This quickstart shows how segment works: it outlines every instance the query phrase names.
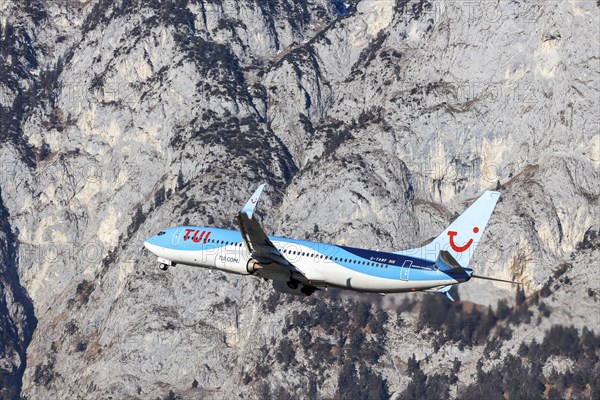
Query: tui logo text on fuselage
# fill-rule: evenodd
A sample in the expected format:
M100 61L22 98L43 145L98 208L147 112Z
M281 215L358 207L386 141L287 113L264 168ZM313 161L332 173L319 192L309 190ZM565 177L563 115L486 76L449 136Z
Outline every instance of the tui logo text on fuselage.
M206 244L211 233L212 232L208 231L203 230L203 231L191 229L186 229L186 231L185 235L183 239L185 241L189 240L191 234L191 240L196 243L200 243L203 239L203 243Z

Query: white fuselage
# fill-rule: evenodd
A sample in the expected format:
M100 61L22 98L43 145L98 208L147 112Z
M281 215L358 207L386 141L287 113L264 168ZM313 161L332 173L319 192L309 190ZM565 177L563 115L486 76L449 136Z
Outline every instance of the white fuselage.
M238 232L211 228L193 228L199 231L211 233L201 238L183 236L182 228L173 228L166 230L163 238L145 241L145 246L163 262L215 269L238 274L247 275L252 273L258 276L279 281L288 281L292 276L299 280L308 280L308 284L323 287L330 286L368 292L402 292L422 290L461 283L432 266L432 261L404 256L396 254L276 237L268 237L287 261L302 271L304 276L295 276L292 272L279 268L270 269L268 265L255 271L248 269L252 259Z

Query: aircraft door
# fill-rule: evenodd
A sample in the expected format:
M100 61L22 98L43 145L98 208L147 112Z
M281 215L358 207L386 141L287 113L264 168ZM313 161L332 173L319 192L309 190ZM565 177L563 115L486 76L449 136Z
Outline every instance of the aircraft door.
M181 239L182 233L184 232L184 228L182 227L178 228L177 229L172 238L171 245L176 246L178 246Z
M402 264L401 273L401 279L407 281L408 281L409 277L409 272L411 267L413 263L412 261L407 260Z

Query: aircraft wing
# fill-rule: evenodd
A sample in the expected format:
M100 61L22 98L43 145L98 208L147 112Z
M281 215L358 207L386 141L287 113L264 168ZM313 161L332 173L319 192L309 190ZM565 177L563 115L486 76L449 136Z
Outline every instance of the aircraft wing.
M267 184L261 184L251 197L238 215L239 228L246 247L252 258L259 262L264 268L272 270L285 270L297 273L304 276L302 272L286 260L276 247L270 240L257 220L252 217L261 193Z

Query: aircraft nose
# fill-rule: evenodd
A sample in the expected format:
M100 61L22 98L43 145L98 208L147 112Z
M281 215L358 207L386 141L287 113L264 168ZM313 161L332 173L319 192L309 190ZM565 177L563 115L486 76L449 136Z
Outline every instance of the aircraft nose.
M146 239L143 243L143 245L147 250L156 255L158 251L167 244L167 240L165 238L166 231L162 231L157 234Z
M144 242L144 247L153 254L156 255L158 254L160 247L155 244L151 243L151 238L145 241Z
M155 252L152 250L155 250L158 244L156 239L158 239L157 236L153 236L147 239L143 242L143 246L148 250L152 252Z

